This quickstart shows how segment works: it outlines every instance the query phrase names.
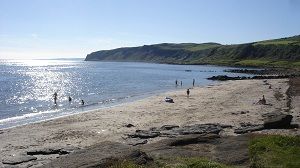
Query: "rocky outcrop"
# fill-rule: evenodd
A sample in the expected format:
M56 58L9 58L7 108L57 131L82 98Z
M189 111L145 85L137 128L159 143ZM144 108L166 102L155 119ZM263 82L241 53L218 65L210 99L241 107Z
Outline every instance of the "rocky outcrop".
M160 134L160 132L159 131L147 130L135 130L137 131L133 134L129 134L128 137L133 138L138 138L145 139L158 137Z
M56 154L63 155L68 154L71 152L66 150L65 150L61 148L56 149L54 148L42 148L44 149L39 149L28 151L27 150L27 155L47 155Z
M165 125L159 128L152 128L148 130L136 130L136 132L132 134L130 134L126 135L130 138L136 138L145 139L159 137L159 136L164 137L175 137L181 135L200 134L217 134L223 129L221 124L196 124L194 125L192 125L180 127L176 125Z
M264 121L264 128L267 129L284 129L289 128L291 127L291 123L293 116L289 114L285 114L280 112L270 112L272 113L267 113L263 115L262 114Z
M16 156L10 156L3 159L2 162L3 164L14 165L15 165L27 162L34 160L38 159L37 158L37 157L26 155L18 155Z
M144 165L148 163L153 161L153 158L149 157L146 153L140 150L137 150L133 151L130 155L129 153L129 157L127 157L135 163L135 164L140 165Z
M223 75L213 76L206 79L210 80L226 81L228 80L239 80L256 79L281 79L297 77L299 76L299 74L297 75L293 74L291 75L279 75L263 76L256 76L250 77L242 76L232 77L225 75Z
M248 123L243 123L240 125L242 126L234 130L234 133L239 134L243 134L251 132L263 130L264 128L264 126L263 125L259 125Z

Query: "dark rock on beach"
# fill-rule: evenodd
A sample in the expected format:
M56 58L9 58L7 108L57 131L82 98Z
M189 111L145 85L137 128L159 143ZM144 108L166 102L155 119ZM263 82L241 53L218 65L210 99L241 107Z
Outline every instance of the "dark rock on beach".
M27 162L34 160L38 159L37 158L37 157L26 155L19 155L15 156L11 156L3 159L2 162L4 164L15 165Z
M236 77L232 77L225 75L220 75L216 76L213 76L206 79L211 80L217 80L221 81L232 80L240 80L247 79L251 79L251 77L242 77L238 76Z
M140 165L144 165L148 163L153 161L153 158L149 157L146 153L140 150L136 150L134 151L129 155L129 159L131 160L136 164Z
M216 138L220 138L220 136L216 134L208 134L204 135L194 135L180 136L177 138L170 140L169 146L183 146L191 144L195 144L200 143L209 142L216 139Z
M56 167L68 168L71 167L79 167L83 168L92 167L109 167L113 165L124 158L125 156L130 154L133 150L130 147L130 146L115 142L101 142L101 143L93 145L84 149L81 149L69 154L70 155L65 155L62 157L58 158L52 162L46 165L43 165L43 167L51 168Z
M128 136L132 138L139 138L143 139L154 138L160 136L160 132L159 131L145 130L135 130L137 131L133 134L129 134Z
M299 76L297 73L297 75L293 74L291 75L276 75L264 76L266 75L258 76L249 77L243 76L232 77L225 75L223 75L213 76L206 79L210 80L217 80L221 81L232 80L239 80L256 79L278 79L291 78Z
M242 123L240 128L235 129L234 132L234 133L238 134L242 134L251 132L263 130L264 128L264 126L262 125L257 125L249 123Z
M264 128L267 129L282 129L289 128L291 127L291 123L293 116L288 114L284 114L280 112L270 112L272 113L267 113L263 115L262 115L264 119Z
M129 138L131 139L127 139L127 144L130 145L134 146L141 145L148 143L148 140L137 138Z
M196 125L192 125L180 127L176 125L165 125L160 128L152 128L149 130L136 130L136 132L132 134L129 134L128 137L133 138L138 138L143 139L154 138L159 136L166 137L175 137L181 135L200 134L208 134L210 133L217 134L223 129L221 125L219 124L194 124Z
M124 126L128 128L135 127L134 125L129 123L130 124L127 124Z
M109 167L117 165L125 161L133 161L136 165L155 164L155 160L159 158L164 158L168 159L176 157L204 157L224 163L241 166L247 166L249 161L248 150L248 146L249 135L247 134L238 136L222 137L217 134L192 134L188 135L179 135L179 137L163 139L156 142L139 146L132 146L121 143L113 142L102 142L86 148L87 149L81 149L67 155L61 157L42 167Z
M27 151L27 155L47 155L56 154L63 155L68 154L72 151L76 149L71 149L67 150L69 149L59 148L44 148L42 149L37 149L29 151Z
M186 126L185 126L176 130L179 134L185 135L190 134L207 134L211 133L218 134L222 129L221 125L217 124L194 124L196 125Z
M159 129L162 130L170 130L175 128L179 128L179 126L177 125L164 125Z

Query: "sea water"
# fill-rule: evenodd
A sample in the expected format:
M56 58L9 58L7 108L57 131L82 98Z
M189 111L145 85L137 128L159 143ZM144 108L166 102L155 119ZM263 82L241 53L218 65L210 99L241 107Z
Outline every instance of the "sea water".
M64 60L0 60L0 128L7 128L68 115L95 109L109 107L123 103L143 98L155 94L177 89L185 89L191 87L194 78L196 87L210 84L213 81L209 81L205 78L215 75L229 75L223 70L229 67L198 65L175 65L123 62L91 62L80 59L66 59ZM57 104L54 104L53 95L56 91L58 95ZM73 99L70 103L68 100L69 96ZM81 100L85 101L84 105L80 104ZM174 85L177 79L179 86ZM184 86L180 86L181 80ZM233 76L238 74L229 74Z

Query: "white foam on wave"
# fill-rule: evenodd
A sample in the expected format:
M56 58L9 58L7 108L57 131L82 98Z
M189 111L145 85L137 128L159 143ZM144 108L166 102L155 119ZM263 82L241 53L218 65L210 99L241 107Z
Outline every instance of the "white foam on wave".
M40 116L44 114L54 113L60 111L58 110L52 110L50 111L45 111L33 113L24 114L24 115L12 117L3 119L0 120L0 124L3 125L5 123L17 121L19 121L23 119L37 117L35 116Z

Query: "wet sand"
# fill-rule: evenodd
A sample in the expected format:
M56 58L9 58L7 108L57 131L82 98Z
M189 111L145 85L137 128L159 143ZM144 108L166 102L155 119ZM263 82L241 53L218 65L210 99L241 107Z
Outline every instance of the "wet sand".
M125 143L124 137L128 134L133 132L137 129L148 129L152 127L158 127L169 124L178 125L182 126L186 125L206 123L216 123L232 125L234 128L239 127L241 123L263 124L261 115L268 112L286 109L287 101L287 95L285 94L288 88L288 79L275 79L271 80L255 80L227 81L204 87L197 87L190 89L191 93L187 98L185 89L164 93L133 102L110 108L98 110L28 125L2 130L0 132L0 158L4 158L18 156L30 150L51 147L75 147L84 148L105 141L109 141ZM264 94L268 105L261 105L255 104ZM49 162L49 157L45 159L39 157L35 164L40 165ZM173 98L175 103L168 103L164 101L165 96ZM224 135L234 135L232 129L221 133ZM135 126L130 128L124 126L129 123ZM281 94L280 100L274 95ZM1 162L0 167L5 166ZM149 144L156 140L150 141ZM268 88L271 84L271 89Z

